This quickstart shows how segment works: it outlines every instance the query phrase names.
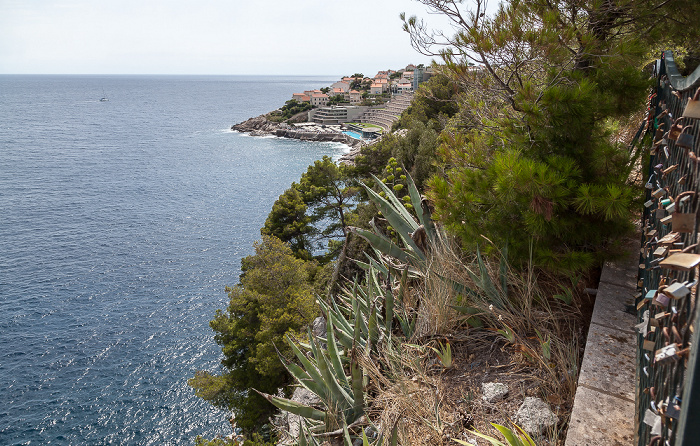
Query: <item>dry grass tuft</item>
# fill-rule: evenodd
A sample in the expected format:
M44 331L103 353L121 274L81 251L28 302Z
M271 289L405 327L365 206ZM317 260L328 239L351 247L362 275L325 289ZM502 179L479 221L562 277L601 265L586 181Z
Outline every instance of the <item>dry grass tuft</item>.
M479 287L467 270L480 277L478 258L462 259L450 241L442 240L433 249L421 282L414 285L410 292L414 301L412 310L418 314L417 330L409 343L385 342L381 357L363 356L362 366L369 378L370 416L380 427L391 426L399 419L400 445L455 445L453 438L467 440L470 428L498 436L489 422L510 425L519 406L526 396L537 396L548 402L561 421L558 430L539 440L538 444L561 444L574 397L580 357L579 343L583 335L583 320L576 297L584 287L583 283L575 287L569 282L553 277L535 274L534 270L518 271L506 268L507 290L500 285L501 266L497 254L484 259L483 264L499 296L497 304L484 297L459 297L445 277L475 289ZM510 393L506 399L494 404L481 401L482 383L494 381L509 385ZM465 326L466 316L454 310L455 304L472 306L481 309L480 318L484 323L484 328L475 329ZM442 366L431 346L436 347L448 339L452 349L453 365L448 368ZM570 306L552 297L569 288L574 301Z

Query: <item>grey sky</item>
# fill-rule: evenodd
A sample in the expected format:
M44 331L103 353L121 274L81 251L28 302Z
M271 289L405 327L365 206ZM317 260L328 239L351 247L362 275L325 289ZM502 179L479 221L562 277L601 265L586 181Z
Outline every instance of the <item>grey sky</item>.
M370 74L379 69L398 68L409 63L430 63L429 59L414 51L398 17L400 12L427 17L424 6L409 0L116 0L0 0L0 73L179 74L349 74L359 71Z

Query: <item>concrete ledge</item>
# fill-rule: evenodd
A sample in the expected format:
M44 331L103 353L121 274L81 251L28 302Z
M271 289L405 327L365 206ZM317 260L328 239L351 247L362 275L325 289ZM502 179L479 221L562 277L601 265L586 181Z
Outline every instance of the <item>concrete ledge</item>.
M635 254L622 261L605 265L602 272L583 359L565 446L630 446L634 441L635 399L635 364L637 340L634 328L636 317L625 311L636 289L637 263Z

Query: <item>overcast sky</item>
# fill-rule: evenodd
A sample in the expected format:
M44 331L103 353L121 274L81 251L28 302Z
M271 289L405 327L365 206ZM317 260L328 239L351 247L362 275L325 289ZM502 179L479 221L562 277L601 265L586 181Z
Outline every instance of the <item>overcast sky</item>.
M141 0L0 0L0 73L81 74L294 74L345 75L358 71L372 74L381 69L402 67L409 63L429 63L430 59L415 52L410 45L409 37L402 29L399 12L429 17L423 5L409 0Z

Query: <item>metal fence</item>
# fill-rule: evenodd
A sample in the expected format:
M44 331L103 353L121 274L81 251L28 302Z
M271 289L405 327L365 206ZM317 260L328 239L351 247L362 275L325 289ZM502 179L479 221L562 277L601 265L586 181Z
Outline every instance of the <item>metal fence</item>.
M657 63L654 71L656 85L649 99L649 112L644 127L647 135L639 140L650 153L645 181L646 197L642 219L642 238L638 287L636 299L638 317L637 420L638 445L679 446L700 445L700 369L697 347L700 343L700 327L697 323L700 310L697 301L700 256L697 215L700 210L700 116L700 67L687 77L680 76L671 51L666 51Z

